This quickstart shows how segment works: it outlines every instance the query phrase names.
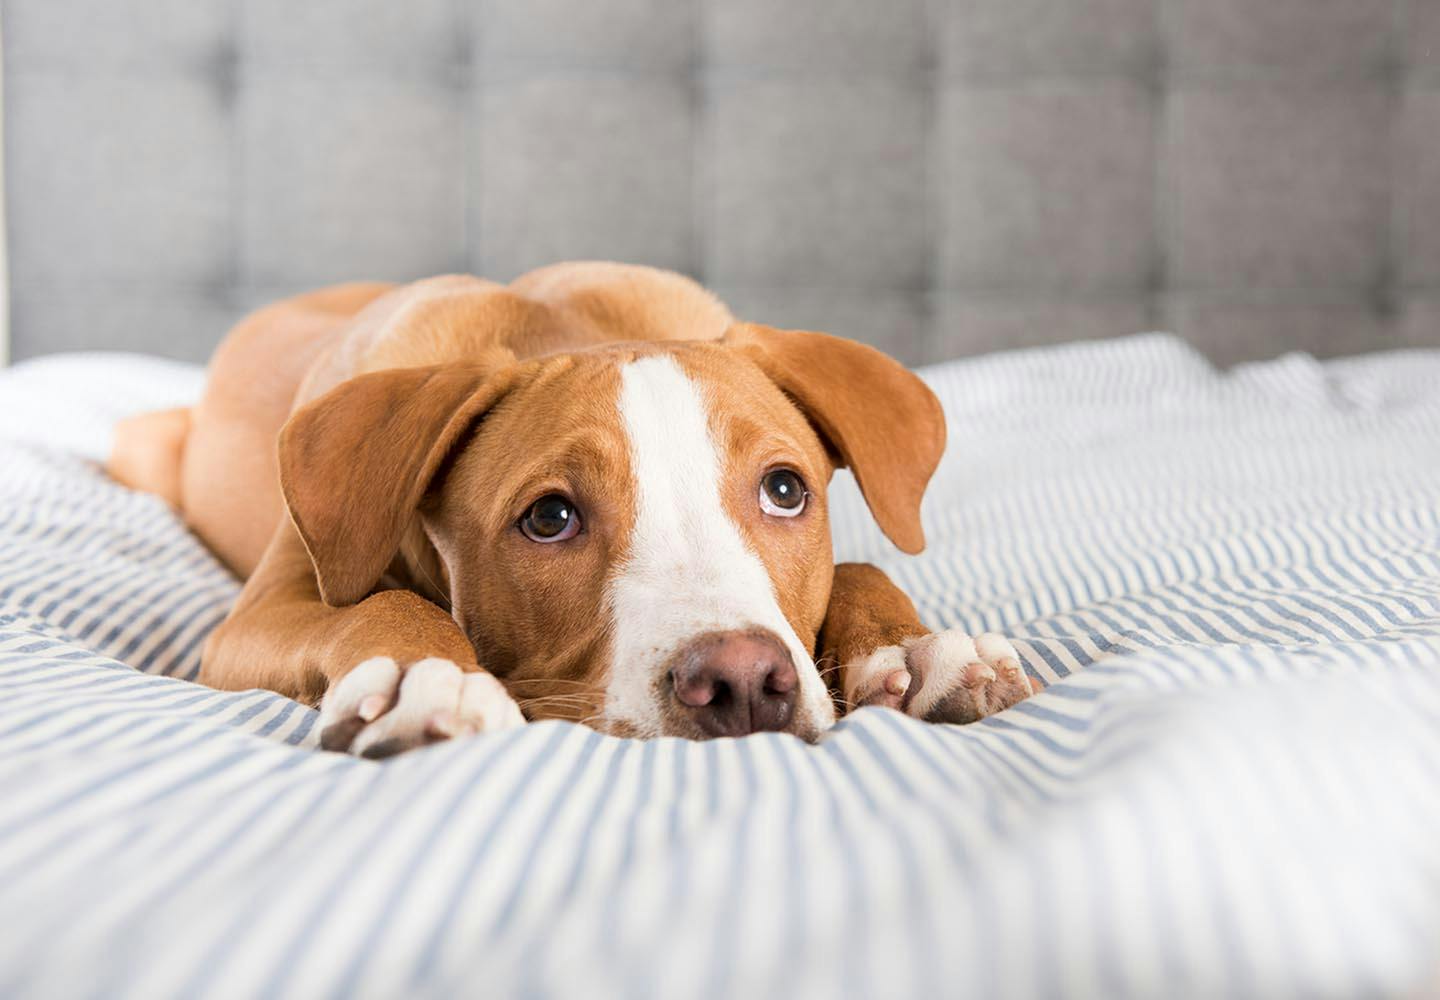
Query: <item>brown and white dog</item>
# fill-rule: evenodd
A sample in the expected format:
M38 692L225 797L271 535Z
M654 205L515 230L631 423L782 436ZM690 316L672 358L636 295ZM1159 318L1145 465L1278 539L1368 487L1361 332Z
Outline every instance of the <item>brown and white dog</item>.
M880 352L845 339L737 322L711 294L677 273L608 263L567 263L529 273L506 287L469 276L444 276L403 286L347 284L267 306L241 323L217 350L198 406L135 418L120 426L110 471L122 482L163 495L245 584L234 610L206 643L200 680L225 690L262 686L322 707L322 746L376 756L460 734L501 729L539 718L572 718L616 735L709 737L776 729L813 741L835 721L836 706L885 705L926 720L964 723L997 711L1032 693L1012 647L999 636L927 631L909 600L875 567L833 563L825 490L836 467L850 467L879 526L905 552L921 550L920 497L944 450L945 424L938 400L918 378Z

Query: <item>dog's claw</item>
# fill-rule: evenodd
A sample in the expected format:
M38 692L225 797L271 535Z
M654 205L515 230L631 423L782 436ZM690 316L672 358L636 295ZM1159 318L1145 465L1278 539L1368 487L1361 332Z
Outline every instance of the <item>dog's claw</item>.
M969 688L977 688L997 679L997 675L994 670L982 662L971 662L963 667L959 676L960 683Z
M857 665L851 667L845 672L846 686L844 693L846 703L852 707L875 706L899 709L913 679L905 661L904 651L898 645L877 649Z
M339 752L343 752L349 747L365 724L357 718L340 721L326 726L321 729L319 745L322 750Z
M379 717L389 705L389 698L382 694L372 694L361 701L356 712L359 719L365 722L370 722Z
M360 756L370 760L380 760L397 755L408 748L407 744L397 739L388 739L370 744L360 752Z

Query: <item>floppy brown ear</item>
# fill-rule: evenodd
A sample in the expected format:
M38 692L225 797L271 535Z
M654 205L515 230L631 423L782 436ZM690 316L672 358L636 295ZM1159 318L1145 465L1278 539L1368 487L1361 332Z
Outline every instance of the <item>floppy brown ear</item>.
M851 469L881 530L903 551L913 554L923 550L925 542L919 514L922 495L944 451L947 430L939 401L921 379L882 352L850 340L816 332L778 330L757 324L736 323L722 340L747 356L799 406L843 466Z
M281 430L278 449L281 486L289 512L312 558L322 599L331 606L354 604L369 594L395 556L407 526L441 464L471 426L504 395L512 382L512 368L492 365L451 365L370 372L345 382L295 412Z

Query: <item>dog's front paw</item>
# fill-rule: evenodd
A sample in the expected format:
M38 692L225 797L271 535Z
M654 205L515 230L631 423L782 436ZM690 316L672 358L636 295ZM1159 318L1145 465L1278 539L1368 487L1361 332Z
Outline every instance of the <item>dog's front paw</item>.
M1035 690L1010 642L992 632L973 637L957 629L915 637L899 645L881 647L845 669L847 703L853 707L876 705L898 709L905 714L932 722L969 723L1000 711L1028 697Z
M497 679L485 671L465 672L450 659L426 658L402 669L391 657L376 657L360 663L329 688L321 704L319 721L322 749L352 753L370 758L384 758L408 749L459 736L510 729L525 723L519 708Z

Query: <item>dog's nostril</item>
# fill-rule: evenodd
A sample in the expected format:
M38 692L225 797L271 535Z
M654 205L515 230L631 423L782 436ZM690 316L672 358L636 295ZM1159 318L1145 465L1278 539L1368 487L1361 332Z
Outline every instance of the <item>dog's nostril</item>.
M671 685L676 699L684 705L693 709L703 708L711 704L716 692L712 677L706 671L688 668L684 669L677 668L670 672Z
M766 675L763 690L767 695L787 695L794 691L799 681L793 667L788 662L773 669Z

